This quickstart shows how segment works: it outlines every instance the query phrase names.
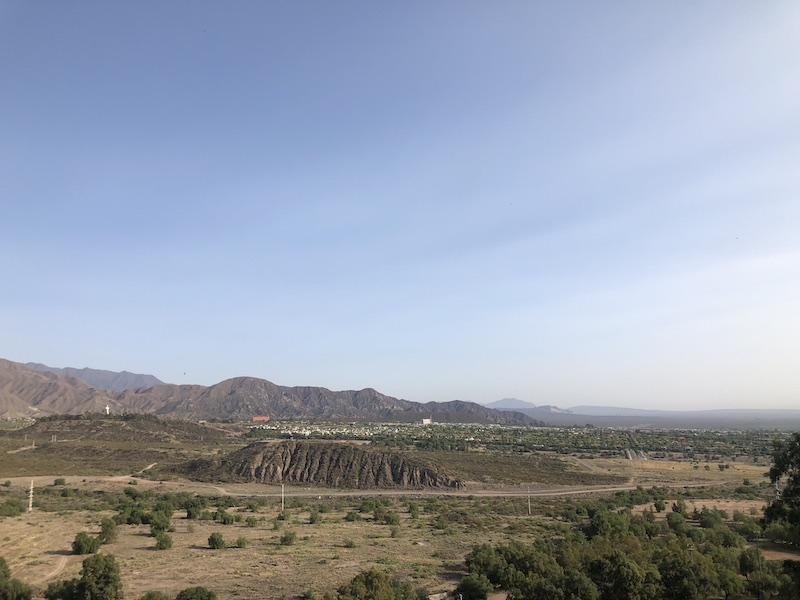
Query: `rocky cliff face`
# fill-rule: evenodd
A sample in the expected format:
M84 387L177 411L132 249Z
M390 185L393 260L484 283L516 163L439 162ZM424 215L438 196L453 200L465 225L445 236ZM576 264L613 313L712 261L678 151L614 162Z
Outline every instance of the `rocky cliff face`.
M187 473L195 478L221 480L255 481L270 484L284 483L303 484L362 489L398 487L440 487L461 488L462 483L437 471L433 468L396 453L377 451L349 444L329 442L285 441L277 443L256 443L233 453L224 459L212 461L195 461L187 467Z

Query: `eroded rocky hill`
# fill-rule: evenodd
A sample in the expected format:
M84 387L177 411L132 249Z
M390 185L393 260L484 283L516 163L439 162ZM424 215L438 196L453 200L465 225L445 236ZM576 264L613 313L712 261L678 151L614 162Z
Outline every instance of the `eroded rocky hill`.
M193 479L208 481L244 481L271 484L310 484L328 487L358 489L405 487L415 488L428 487L461 488L464 484L430 466L398 453L376 450L348 443L307 441L291 441L254 443L221 459L193 461L180 469Z

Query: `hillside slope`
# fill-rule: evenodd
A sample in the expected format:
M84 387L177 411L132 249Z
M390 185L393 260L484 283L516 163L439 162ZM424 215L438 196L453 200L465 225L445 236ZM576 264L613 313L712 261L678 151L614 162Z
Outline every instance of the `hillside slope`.
M132 373L127 371L117 372L96 369L84 368L79 369L70 367L60 368L51 367L38 363L26 363L25 366L33 370L57 373L74 377L86 383L92 387L116 391L122 391L126 389L134 389L144 387L150 387L164 383L153 375Z
M78 414L84 412L100 412L111 399L104 391L94 389L84 382L68 375L32 370L20 364L0 359L0 417L11 418L29 416L33 417L54 414Z
M535 420L520 413L494 410L472 403L460 402L422 404L390 397L370 388L356 391L333 391L319 387L290 387L280 386L266 380L249 377L233 378L211 386L164 384L115 392L91 387L83 381L67 375L30 369L24 365L0 359L0 417L43 416L53 414L78 414L86 412L102 412L108 404L113 413L145 413L193 420L214 419L250 420L253 416L266 415L272 418L301 418L325 420L411 422L431 417L440 422L473 422L524 425L536 424Z
M461 482L439 472L431 467L397 453L373 450L346 443L306 441L284 441L279 443L269 442L260 442L252 444L221 459L193 461L184 467L184 473L195 479L207 481L252 481L269 484L289 483L294 484L311 484L337 488L368 489L394 487L438 487L461 488Z

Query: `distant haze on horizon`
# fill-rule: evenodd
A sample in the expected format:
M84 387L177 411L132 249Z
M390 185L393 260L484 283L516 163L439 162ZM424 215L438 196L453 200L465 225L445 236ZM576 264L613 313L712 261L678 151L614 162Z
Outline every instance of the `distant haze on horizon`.
M339 390L369 388L417 402L459 400L487 403L508 397L557 406L596 405L684 410L722 408L795 408L800 405L800 6L795 2L617 3L613 5L461 2L415 3L218 3L202 1L187 3L6 3L0 6L0 158L0 270L0 357L15 361L152 374L166 382L210 385L238 375Z

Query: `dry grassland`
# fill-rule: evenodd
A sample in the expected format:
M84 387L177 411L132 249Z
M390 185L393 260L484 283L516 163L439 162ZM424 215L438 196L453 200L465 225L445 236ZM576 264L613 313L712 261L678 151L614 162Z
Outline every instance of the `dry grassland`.
M537 524L549 521L541 517L528 517L519 506L516 514L503 515L503 523L494 528L481 526L436 528L432 522L439 512L424 513L425 502L419 501L423 514L415 521L397 501L392 508L401 516L395 538L390 526L374 522L369 512L361 522L346 522L343 517L361 502L355 498L339 503L343 505L321 515L322 521L311 525L309 507L289 509L289 518L276 529L273 523L280 507L277 497L257 513L241 513L259 519L257 527L249 527L242 522L227 526L210 521L186 520L180 512L173 517L173 548L158 552L148 526L118 526L118 540L100 549L115 556L120 566L126 597L135 599L148 590L162 590L172 595L192 585L204 585L218 592L220 598L295 598L310 588L320 595L339 587L363 570L375 566L436 592L454 588L463 573L463 559L475 543L507 540L509 526L516 539L527 540L543 533ZM5 556L16 577L37 586L39 598L49 581L78 575L83 557L71 555L71 542L80 530L97 535L101 518L113 513L80 511L52 512L36 511L0 521L0 555ZM212 532L220 532L231 547L239 537L247 538L247 547L211 550L207 539ZM125 487L123 478L116 481L79 481L70 485L107 489ZM281 546L280 537L289 530L296 534L295 544ZM237 507L227 511L236 515ZM152 488L165 488L154 483ZM139 487L149 487L144 481Z

